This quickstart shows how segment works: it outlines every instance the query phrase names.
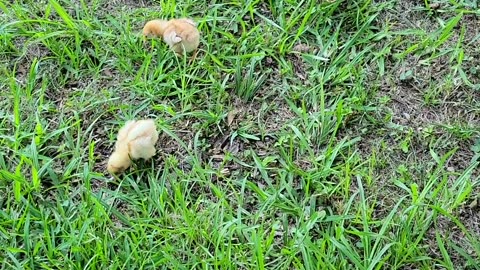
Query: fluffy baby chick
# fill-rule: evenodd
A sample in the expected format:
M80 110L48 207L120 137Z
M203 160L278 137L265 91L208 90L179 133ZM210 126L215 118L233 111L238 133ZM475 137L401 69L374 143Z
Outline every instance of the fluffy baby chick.
M107 169L110 173L115 174L125 171L131 164L131 160L139 159L142 158L146 160L151 158L155 153L155 144L158 139L158 134L154 121L150 119L146 120L137 120L139 121L131 120L126 122L125 126L120 129L118 133L114 151L108 160Z
M143 29L143 35L147 37L155 36L158 37L162 37L165 43L167 43L172 50L181 55L184 51L188 53L189 52L196 51L199 45L200 39L200 34L196 26L196 24L192 19L184 18L172 19L168 21L162 20L151 20L146 23Z
M121 149L115 148L117 149L113 152L108 161L107 167L107 171L112 174L117 174L122 172L126 170L131 164L132 163L130 157L128 153L128 149Z

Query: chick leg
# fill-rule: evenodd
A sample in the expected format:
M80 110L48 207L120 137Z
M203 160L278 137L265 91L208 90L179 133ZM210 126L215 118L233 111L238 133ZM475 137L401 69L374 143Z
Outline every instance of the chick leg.
M196 49L195 49L192 56L189 61L189 66L196 58L197 54L198 50Z
M174 51L178 58L179 57L183 57L183 53L178 51Z

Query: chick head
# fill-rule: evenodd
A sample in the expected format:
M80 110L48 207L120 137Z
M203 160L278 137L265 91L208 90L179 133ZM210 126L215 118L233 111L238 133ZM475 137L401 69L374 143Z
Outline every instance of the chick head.
M114 151L116 152L113 152L108 161L107 166L107 171L112 174L116 174L124 172L131 164L131 160L128 154L128 152L118 151Z
M143 36L148 37L161 37L165 31L168 25L168 21L164 20L156 19L157 20L152 20L147 22L144 26L143 31Z

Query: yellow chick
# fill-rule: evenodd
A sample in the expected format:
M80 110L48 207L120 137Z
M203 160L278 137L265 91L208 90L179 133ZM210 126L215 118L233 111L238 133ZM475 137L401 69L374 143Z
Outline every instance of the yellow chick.
M155 155L155 144L158 139L158 133L156 129L155 122L151 119L146 120L139 120L137 121L133 120L127 121L125 125L119 130L115 146L115 150L109 158L107 166L107 170L112 174L120 173L126 170L131 164L133 159L134 160L142 158L147 160Z
M128 154L128 149L124 149L120 150L121 149L116 149L109 158L107 166L107 171L112 174L115 174L120 173L126 170L130 166L132 162L129 155Z
M186 18L181 18L179 19L172 19L168 21L162 20L151 20L146 23L143 29L143 35L147 37L155 36L163 39L165 43L167 43L172 50L181 55L184 51L187 53L194 51L196 52L200 42L200 34L196 26L196 24L192 19Z

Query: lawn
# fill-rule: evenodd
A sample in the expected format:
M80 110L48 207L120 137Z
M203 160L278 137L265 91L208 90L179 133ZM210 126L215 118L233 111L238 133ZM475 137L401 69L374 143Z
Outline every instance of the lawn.
M480 11L477 1L313 0L226 1L42 0L0 1L0 269L480 269ZM153 118L160 134L154 159L137 161L123 174L114 177L106 171L107 159L113 150L118 130L130 119ZM143 39L141 34L144 23L155 18L193 17L202 35L197 58L176 56L161 39Z

